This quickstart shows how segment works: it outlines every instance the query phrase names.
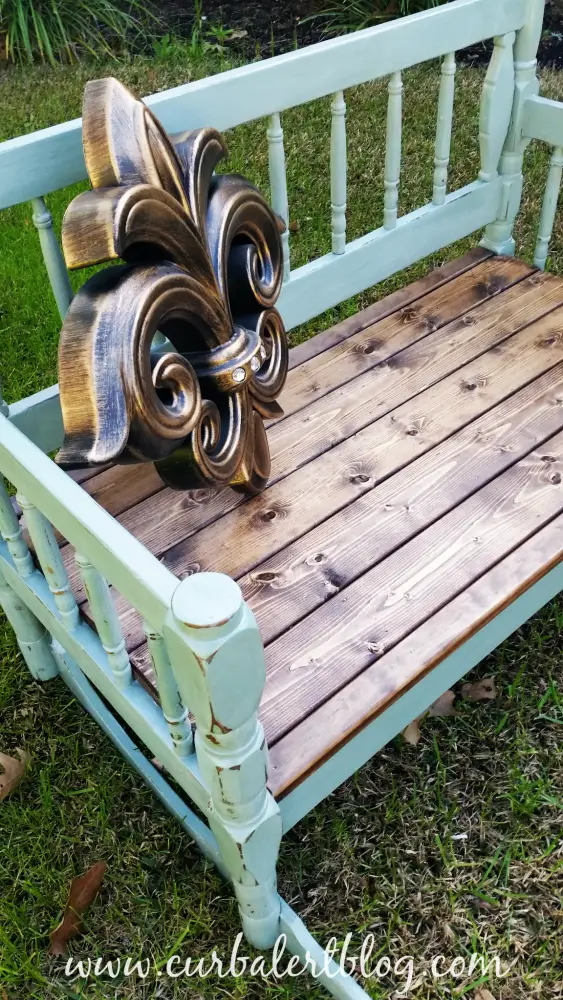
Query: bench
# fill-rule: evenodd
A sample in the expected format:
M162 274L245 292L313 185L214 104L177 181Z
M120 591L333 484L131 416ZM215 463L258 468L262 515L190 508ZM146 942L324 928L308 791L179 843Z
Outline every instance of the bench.
M281 111L331 93L332 253L292 271L287 228L282 238L284 282L278 306L288 330L456 240L485 228L475 249L289 350L289 373L280 401L284 413L267 421L272 468L266 489L254 496L206 487L179 492L165 486L151 463L63 471L48 455L62 446L63 426L57 385L2 409L0 416L0 470L18 494L0 489L0 599L32 675L42 681L59 675L234 888L247 940L263 950L285 933L290 951L315 962L314 975L337 997L366 997L359 984L331 962L276 890L276 862L281 836L563 588L563 280L544 271L563 167L563 105L539 97L535 61L543 14L543 0L458 0L430 11L238 69L145 99L170 134L210 125L222 129L266 116L272 206L288 221ZM63 318L72 299L68 275L43 196L86 177L79 120L0 144L0 208L31 200L53 291ZM364 237L346 242L346 175L345 88L389 74L384 225ZM401 72L414 63L442 57L432 202L407 215L397 215L401 152ZM480 122L481 171L473 184L447 194L456 50L494 36L494 49L484 83ZM515 257L513 230L521 199L523 152L532 139L553 146L533 266Z

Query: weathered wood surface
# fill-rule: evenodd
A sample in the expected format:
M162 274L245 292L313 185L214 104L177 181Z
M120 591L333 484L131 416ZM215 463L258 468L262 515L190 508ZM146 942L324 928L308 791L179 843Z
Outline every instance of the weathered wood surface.
M563 516L559 515L411 633L386 654L375 660L336 697L324 703L270 748L269 769L269 787L277 799L286 794L384 709L390 703L411 687L519 596L563 560Z
M291 349L289 363L290 373L280 402L287 416L286 396L304 379L311 378L309 369L302 369L303 364L387 318L410 306L434 289L438 289L472 269L492 256L491 252L481 248L475 248L463 257L433 270L422 278L303 343ZM105 470L85 469L70 474L79 482L89 481L85 488L98 502L116 516L163 489L163 484L152 465L134 467L117 465ZM496 278L503 273L503 264L496 259L492 259L490 277ZM531 268L519 261L517 266L523 270L514 271L515 277L531 273ZM158 505L166 507L174 497L173 491L168 491L164 505L157 501ZM198 503L202 491L192 491ZM298 372L292 373L293 368L299 368ZM190 494L182 493L184 499Z
M522 262L492 260L477 266L475 285L463 284L457 296L448 285L441 292L444 297L443 307L435 292L429 293L429 304L403 311L365 329L324 353L322 358L305 362L294 370L287 398L281 400L286 417L268 429L273 464L269 484L276 484L302 466L331 449L479 353L497 343L519 325L529 322L562 301L558 281L551 276L535 276ZM241 506L245 499L231 491L196 490L180 493L168 489L155 494L124 513L118 520L158 557L168 550L171 566L184 557L184 548L173 554L170 550L225 514ZM504 311L514 308L514 318L500 315L492 300L487 311L469 314L477 303L492 299L514 282L525 282L522 294L515 287L503 301ZM271 486L258 500L266 510L265 497L270 497ZM343 370L347 373L349 381L342 385Z
M426 313L419 312L382 321L381 344L370 329L368 345L374 346L375 368L340 387L340 368L332 358L326 363L324 377L311 387L315 396L325 387L337 382L337 389L315 398L315 402L269 429L273 462L272 484L252 505L241 508L241 498L230 491L215 492L203 489L183 495L166 489L121 515L120 522L159 557L175 572L186 574L186 568L201 566L196 555L207 545L208 534L200 545L195 533L207 526L213 535L230 536L235 524L236 537L229 540L236 546L245 523L253 538L257 528L268 538L266 529L287 530L284 520L290 512L294 521L298 518L297 496L308 511L316 511L317 520L310 527L356 497L370 484L359 466L361 453L367 461L375 445L373 434L389 438L388 426L370 423L409 400L483 350L496 345L519 324L530 321L562 301L559 283L553 277L533 274L524 278L524 288L516 303L516 287L505 293L504 311L510 317L499 316L499 310L490 301L479 314L479 320L470 313L459 318L459 310L479 296L495 296L509 279L494 272L484 282L480 264L477 268L476 293L462 287L458 297L449 292L442 311L433 302ZM320 510L310 504L310 492L319 493L327 489L332 500ZM69 553L69 573L81 603L84 599ZM504 272L513 267L518 280L523 279L519 262L502 261ZM372 356L361 351L359 365L373 363ZM398 411L394 438L404 436ZM428 334L441 321L446 322L453 314L457 320ZM400 349L406 340L410 346L392 356L391 342ZM341 469L351 464L354 471L342 478ZM356 353L349 339L346 352L354 358ZM416 453L421 451L421 441L411 442ZM213 539L214 557L221 542ZM309 378L308 362L302 366ZM343 349L337 346L326 354ZM365 338L367 330L357 336Z
M266 649L268 675L260 715L273 751L272 789L284 794L354 731L354 711L359 727L413 682L414 671L429 669L423 656L393 671L373 680L376 662L386 663L446 605L484 583L470 609L480 622L494 596L488 580L496 565L521 566L513 581L516 593L527 568L512 555L563 512L563 282L514 260L476 255L452 268L448 280L418 283L418 292L398 295L391 313L383 302L342 325L336 335L320 335L325 349L308 351L292 369L284 401L285 417L268 429L273 457L273 480L264 493L245 502L230 491L201 490L183 494L164 489L144 469L135 482L131 470L109 469L86 481L83 487L117 515L120 520L179 577L206 570L222 571L236 578L258 622ZM133 670L156 696L155 681L142 620L118 595L114 595ZM72 565L70 547L61 549L83 616L92 618ZM300 751L309 717L315 732L310 751ZM370 678L365 703L353 694L364 676ZM339 722L328 726L325 705L334 705ZM447 628L436 642L447 645Z
M563 510L563 434L558 435L497 478L376 566L267 648L268 676L260 713L272 743L371 663L490 568Z
M538 353L533 342L528 352L515 343L513 354L492 356L496 370L488 370L488 385L463 397L467 407L453 413L439 400L434 412L420 417L441 432L443 441L432 449L432 439L420 450L415 435L405 434L405 422L396 429L383 425L380 446L373 449L381 476L367 479L361 496L309 531L308 524L315 517L308 512L306 495L292 523L300 528L283 539L284 522L277 552L243 575L238 570L246 553L229 549L230 569L223 569L238 578L244 597L253 609L266 645L307 614L319 607L383 558L517 460L551 434L563 429L563 406L556 405L563 375L563 345L544 351L544 374L527 385L530 372L536 374L540 366L533 364ZM143 673L151 672L146 648L135 649L143 640L141 625L134 611L124 613L123 623L135 665ZM194 571L210 569L207 563L192 563L185 568ZM460 389L459 372L450 382L454 393ZM440 425L438 420L445 409L450 419ZM255 546L260 551L261 534L255 533ZM521 355L522 365L506 363ZM476 412L487 410L481 418L471 421ZM462 429L448 437L447 432L462 425ZM213 563L218 563L221 550L217 550ZM275 548L275 541L270 537L269 546Z

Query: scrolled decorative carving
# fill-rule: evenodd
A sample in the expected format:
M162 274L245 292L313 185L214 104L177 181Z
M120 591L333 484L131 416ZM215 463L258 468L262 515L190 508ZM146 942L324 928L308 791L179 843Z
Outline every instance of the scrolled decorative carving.
M59 381L65 436L57 461L65 469L113 462L154 462L165 483L179 489L228 484L247 493L265 487L271 463L263 419L282 414L277 399L287 375L287 342L281 317L274 307L281 288L283 261L281 238L283 223L252 184L239 175L215 175L215 167L226 154L224 139L215 129L201 129L181 135L174 146L150 110L113 77L86 84L83 113L84 154L93 189L78 196L68 207L63 224L63 249L68 267L75 269L118 259L125 263L98 271L78 292L65 317L59 345Z

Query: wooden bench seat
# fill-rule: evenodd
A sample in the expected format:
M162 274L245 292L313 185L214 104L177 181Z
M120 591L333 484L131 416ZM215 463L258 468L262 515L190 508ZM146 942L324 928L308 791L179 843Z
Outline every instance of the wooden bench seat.
M180 577L202 570L218 570L236 578L257 619L266 648L267 678L261 712L271 756L270 788L280 798L399 695L563 557L563 281L518 261L477 249L292 350L290 376L281 402L286 416L268 430L273 459L270 486L251 500L229 490L176 493L164 487L152 466L116 467L81 478L83 487ZM116 598L134 672L156 698L155 681L139 615ZM62 549L83 615L90 616L68 545Z

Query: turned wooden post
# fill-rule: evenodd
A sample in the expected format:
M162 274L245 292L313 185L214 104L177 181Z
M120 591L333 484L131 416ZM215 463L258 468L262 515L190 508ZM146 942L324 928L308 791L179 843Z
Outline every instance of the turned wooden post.
M33 677L40 680L47 680L57 675L58 668L51 649L49 634L42 624L8 583L4 575L0 569L0 602L11 625L14 630L21 653ZM0 478L0 531L19 575L24 579L35 574L35 568L17 518L3 480Z
M276 863L282 831L279 808L267 788L267 753L263 728L257 714L265 680L265 664L262 644L254 616L244 602L238 584L222 574L200 573L187 577L175 591L164 634L180 695L184 704L189 704L196 721L196 753L202 776L210 792L209 821L232 879L239 905L245 937L257 948L272 947L279 930L280 901L276 887Z
M530 140L522 136L522 117L526 100L538 93L539 83L536 74L537 52L543 24L544 0L528 0L528 14L526 22L516 35L514 46L514 79L512 113L498 168L503 183L499 209L496 221L487 226L481 245L498 253L513 255L515 251L515 242L513 236L514 223L520 206L523 182L523 159L525 150ZM504 95L503 100L510 101L510 95Z
M33 210L32 221L38 232L44 260L51 286L61 318L65 316L73 296L72 290L66 266L62 252L53 228L53 220L43 198L35 198L32 202Z

